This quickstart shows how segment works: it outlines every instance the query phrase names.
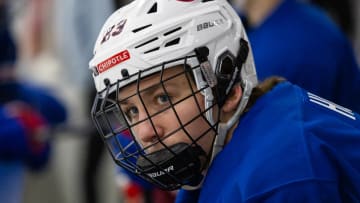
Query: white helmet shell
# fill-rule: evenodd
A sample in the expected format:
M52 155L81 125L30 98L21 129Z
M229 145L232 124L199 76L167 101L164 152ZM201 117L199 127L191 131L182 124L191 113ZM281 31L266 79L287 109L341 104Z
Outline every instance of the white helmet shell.
M215 69L218 57L227 50L236 57L239 47L239 42L240 38L248 40L241 22L236 13L228 3L224 0L203 1L199 0L136 0L128 5L118 10L110 16L104 25L97 39L94 50L94 55L89 64L90 69L95 73L93 75L97 91L100 92L106 87L105 79L112 84L123 78L122 70L126 69L129 75L134 74L141 70L178 58L184 57L194 52L194 48L203 46L207 46L210 50L208 59L214 70ZM249 64L242 71L242 79L251 80L253 84L257 83L255 68L253 62L251 50L246 64ZM130 81L124 81L120 83L120 87L127 85ZM153 72L159 71L154 68Z

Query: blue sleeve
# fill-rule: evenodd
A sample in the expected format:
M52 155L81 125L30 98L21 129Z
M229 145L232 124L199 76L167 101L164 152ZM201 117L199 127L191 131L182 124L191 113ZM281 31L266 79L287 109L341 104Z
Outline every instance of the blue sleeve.
M247 203L259 203L257 202L266 203L283 203L287 202L296 203L311 202L311 203L342 202L356 202L359 200L351 194L351 191L346 191L342 188L338 187L339 183L325 180L311 180L307 181L305 180L303 181L295 182L284 185L263 193L257 195L252 197L245 201Z
M175 203L196 203L198 202L198 198L200 193L200 190L188 190L180 189L177 194L176 198Z

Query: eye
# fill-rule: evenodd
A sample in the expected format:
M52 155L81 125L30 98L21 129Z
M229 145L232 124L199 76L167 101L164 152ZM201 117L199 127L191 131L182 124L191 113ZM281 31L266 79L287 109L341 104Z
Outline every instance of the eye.
M169 95L163 94L159 95L156 97L158 103L161 104L167 104L169 101L170 100Z
M129 120L130 121L132 122L136 119L139 112L138 108L134 106L132 107L130 107L125 110L125 113L127 117Z

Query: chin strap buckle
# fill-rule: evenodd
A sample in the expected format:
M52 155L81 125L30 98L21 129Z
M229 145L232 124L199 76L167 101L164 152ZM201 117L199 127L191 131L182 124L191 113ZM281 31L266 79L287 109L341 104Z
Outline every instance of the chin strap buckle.
M209 51L209 49L205 46L203 47L201 47L195 48L195 52L198 60L200 64L200 69L204 77L208 84L211 88L215 87L217 84L217 78L208 59Z

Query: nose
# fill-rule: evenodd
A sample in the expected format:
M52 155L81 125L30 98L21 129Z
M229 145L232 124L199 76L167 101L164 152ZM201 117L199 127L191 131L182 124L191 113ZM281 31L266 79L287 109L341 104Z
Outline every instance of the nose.
M145 147L153 143L162 137L164 132L163 129L154 117L150 120L146 114L147 113L140 113L140 120L143 120L135 127L135 131L143 146Z

